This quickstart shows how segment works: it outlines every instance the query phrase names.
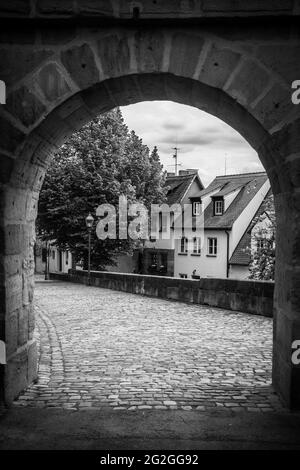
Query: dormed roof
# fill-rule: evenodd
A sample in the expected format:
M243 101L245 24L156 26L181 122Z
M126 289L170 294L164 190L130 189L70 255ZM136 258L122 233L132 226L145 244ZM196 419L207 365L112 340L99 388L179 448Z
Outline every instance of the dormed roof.
M253 218L249 224L245 232L241 238L232 255L229 261L230 264L248 266L250 262L251 235L251 232L258 219L266 210L266 202L269 197L272 193L271 189L270 189L261 204Z
M206 189L200 192L200 196L208 196L213 192L212 197L225 196L237 191L237 195L222 216L215 216L213 212L213 201L211 201L206 208L204 214L205 228L210 229L230 229L235 221L268 179L266 172L258 172L256 173L249 173L221 176L219 176L214 179Z
M204 187L197 173L197 172L178 176L168 176L166 180L165 186L169 187L167 195L167 201L169 205L177 203L181 203L189 188L194 181L197 181L199 186L200 190Z

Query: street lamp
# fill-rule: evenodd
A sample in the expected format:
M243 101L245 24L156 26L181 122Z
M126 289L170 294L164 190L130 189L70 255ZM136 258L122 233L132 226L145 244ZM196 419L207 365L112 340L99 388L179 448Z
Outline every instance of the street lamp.
M90 286L90 274L91 256L91 233L93 225L94 220L93 216L89 213L85 220L86 221L86 225L88 232L88 283Z

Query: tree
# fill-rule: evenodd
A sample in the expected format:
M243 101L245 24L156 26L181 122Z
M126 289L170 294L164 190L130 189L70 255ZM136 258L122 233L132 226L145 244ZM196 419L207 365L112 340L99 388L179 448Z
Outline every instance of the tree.
M251 257L249 269L250 273L249 278L256 280L274 280L275 272L275 246L276 224L276 219L273 195L269 195L264 202L264 212L255 218L254 222L254 226L251 232L251 246L250 255Z
M85 224L85 218L89 212L95 214L95 210L100 204L107 203L112 204L117 208L120 194L126 195L129 203L140 201L148 205L152 202L160 202L164 197L164 191L163 187L165 178L158 156L153 160L148 148L134 132L129 133L128 128L125 124L120 110L117 109L94 119L80 130L72 135L53 157L50 165L40 194L37 227L38 235L44 240L50 240L62 250L67 249L71 251L77 260L83 259L86 267L88 236ZM136 244L130 240L99 240L93 230L92 239L92 264L94 269L103 269L106 265L115 264L115 259L118 254L131 252ZM150 185L148 179L154 176Z

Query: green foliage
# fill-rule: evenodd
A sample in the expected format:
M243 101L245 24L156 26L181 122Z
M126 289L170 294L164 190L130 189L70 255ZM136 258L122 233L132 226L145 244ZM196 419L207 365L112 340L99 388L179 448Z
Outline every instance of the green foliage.
M123 120L120 109L117 109L96 118L77 132L73 134L53 157L47 172L40 195L37 225L38 235L44 240L50 240L61 249L69 249L77 260L83 259L86 266L88 239L84 218L91 212L95 218L95 210L99 204L106 203L112 204L117 207L120 194L127 196L128 202L144 202L148 207L152 203L159 203L165 200L165 191L164 187L165 178L156 148L150 156L148 148L134 132L129 133L128 129ZM134 247L134 243L130 240L98 240L93 229L92 236L92 264L94 269L103 269L105 265L114 264L116 256L121 253L130 253Z
M258 217L254 222L256 224L263 221L267 215L268 220L268 224L267 226L252 234L251 245L255 247L250 251L251 259L249 269L250 272L249 279L260 280L274 280L275 274L275 246L276 224L275 209L274 204L273 195L269 195L266 199L264 206L264 213Z

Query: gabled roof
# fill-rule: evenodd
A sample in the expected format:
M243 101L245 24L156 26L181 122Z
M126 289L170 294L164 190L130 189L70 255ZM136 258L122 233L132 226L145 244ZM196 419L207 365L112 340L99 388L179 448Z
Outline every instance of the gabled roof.
M256 223L258 218L265 212L266 206L266 202L267 198L272 194L271 189L270 189L261 204L242 237L234 251L229 261L229 264L238 265L248 266L250 262L251 233L253 228Z
M227 195L239 189L239 191L227 210L220 216L215 216L213 212L213 201L210 201L204 212L204 221L206 229L231 229L233 224L261 188L268 178L266 172L261 172L257 173L252 173L232 175L220 176L216 177L205 190L200 192L200 196L207 195L215 191L216 191L212 196L214 197Z
M177 203L181 203L192 183L196 180L198 183L200 188L203 188L203 185L197 172L178 176L168 176L166 180L165 186L169 187L167 195L167 203L170 205Z

